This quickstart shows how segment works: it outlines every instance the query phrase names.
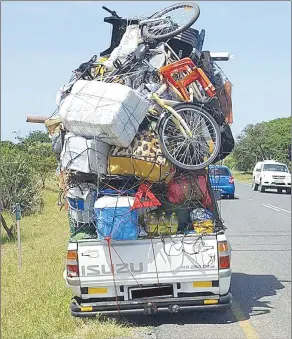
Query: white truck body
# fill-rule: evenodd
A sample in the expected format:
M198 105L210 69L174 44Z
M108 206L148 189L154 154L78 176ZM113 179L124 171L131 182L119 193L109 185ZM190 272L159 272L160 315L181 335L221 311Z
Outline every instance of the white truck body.
M254 168L253 173L253 188L255 191L259 189L262 193L267 189L276 189L281 192L282 190L286 190L287 193L291 194L291 175L286 164L280 163L273 160L266 160L257 163Z
M151 314L161 311L177 312L183 310L198 309L214 307L225 307L231 305L230 282L231 277L230 260L230 246L227 241L224 231L218 233L201 235L193 234L161 238L145 239L126 241L102 241L95 239L81 240L69 243L67 262L67 268L64 274L67 285L72 291L75 297L71 305L71 313L75 316L92 316L98 313L108 314L123 313L142 313Z

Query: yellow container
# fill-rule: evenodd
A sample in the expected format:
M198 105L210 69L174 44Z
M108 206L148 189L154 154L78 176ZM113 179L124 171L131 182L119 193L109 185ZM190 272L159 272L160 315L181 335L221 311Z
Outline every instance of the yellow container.
M213 233L214 231L214 224L212 220L203 220L205 221L197 222L193 223L194 231L195 229L196 233Z
M117 156L108 156L108 173L112 175L133 175L141 177L151 182L156 182L165 180L168 176L172 175L170 163L166 161L165 165L158 164L138 159L134 159L133 157Z
M149 216L146 216L146 221L145 219L146 226L146 230L149 234L154 235L162 234L163 235L168 235L177 233L179 223L178 220L174 212L170 217L166 217L165 212L163 212L161 217L157 217L154 213Z

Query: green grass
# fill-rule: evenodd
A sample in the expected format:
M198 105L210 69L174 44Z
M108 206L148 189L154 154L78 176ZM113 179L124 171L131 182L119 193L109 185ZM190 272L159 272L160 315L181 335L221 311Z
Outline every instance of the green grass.
M60 211L56 203L58 194L52 190L45 190L45 207L43 213L23 218L21 222L22 248L22 268L18 270L17 248L16 243L7 242L2 230L2 339L99 339L130 336L130 330L126 325L113 320L86 319L88 320L73 318L70 313L69 305L72 294L66 286L62 276L65 265L65 259L69 234L69 229L66 211Z
M247 183L251 183L252 181L252 172L242 172L234 171L233 169L232 173L236 181L241 182Z

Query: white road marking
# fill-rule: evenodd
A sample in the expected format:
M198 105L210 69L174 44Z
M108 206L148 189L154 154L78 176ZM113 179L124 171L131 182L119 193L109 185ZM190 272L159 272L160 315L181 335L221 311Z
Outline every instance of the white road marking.
M291 214L291 211L287 210L284 209L277 206L276 206L269 204L267 204L271 207L273 207L279 209L281 211Z
M281 210L277 208L264 204L262 204L263 206L269 208L278 212L282 211Z
M291 211L286 210L276 206L269 204L262 204L263 206L274 210L278 212L282 212L280 211L285 212L291 214Z

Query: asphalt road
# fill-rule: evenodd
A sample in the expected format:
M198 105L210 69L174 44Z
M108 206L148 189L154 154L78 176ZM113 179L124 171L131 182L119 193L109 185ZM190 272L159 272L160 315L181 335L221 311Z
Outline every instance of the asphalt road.
M250 185L236 183L236 198L232 200L223 200L219 202L223 219L228 228L227 234L232 246L232 283L233 305L230 310L223 312L197 312L177 314L163 314L153 317L136 316L126 319L138 327L135 333L135 338L176 339L210 339L228 338L232 339L243 338L258 338L263 339L278 338L285 339L291 338L291 214L291 195L281 194L272 191L264 193L254 192Z

